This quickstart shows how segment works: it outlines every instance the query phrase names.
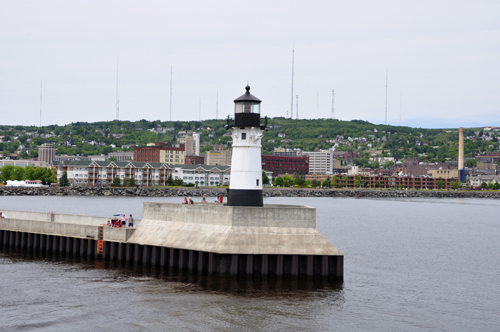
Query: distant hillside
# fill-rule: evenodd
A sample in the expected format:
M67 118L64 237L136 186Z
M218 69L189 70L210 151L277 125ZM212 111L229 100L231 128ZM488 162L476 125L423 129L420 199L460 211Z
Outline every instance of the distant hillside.
M458 154L458 129L427 129L385 125L376 125L362 120L344 121L328 119L296 120L279 117L268 120L269 131L263 136L263 153L271 153L277 147L310 151L317 149L328 149L334 147L338 150L350 150L360 152L361 156L355 162L360 165L366 165L371 154L393 156L397 159L408 158L417 158L430 161L443 161L456 158ZM183 132L196 131L201 132L201 153L211 149L214 144L222 144L230 148L231 139L224 127L226 120L184 121L169 122L140 120L135 122L127 121L115 121L88 123L78 122L63 126L52 125L43 127L7 126L0 126L0 150L4 156L16 154L18 158L37 156L37 146L46 142L53 142L58 146L56 154L81 155L106 154L113 151L133 151L132 145L145 145L151 142L166 142L174 145ZM481 129L466 129L465 157L471 157L484 151L498 151L498 132L493 130L485 131Z

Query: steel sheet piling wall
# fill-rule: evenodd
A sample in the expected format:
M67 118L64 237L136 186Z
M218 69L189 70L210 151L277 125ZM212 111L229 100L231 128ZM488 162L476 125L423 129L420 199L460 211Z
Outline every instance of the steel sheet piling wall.
M220 254L191 250L144 245L120 242L104 241L102 259L137 265L142 264L171 270L188 271L193 274L204 275L217 275L237 277L264 278L281 278L334 279L338 280L343 278L343 256L286 255L277 255L227 254ZM0 248L13 248L49 254L63 254L67 256L95 258L96 254L97 241L93 239L79 238L4 230L0 230Z

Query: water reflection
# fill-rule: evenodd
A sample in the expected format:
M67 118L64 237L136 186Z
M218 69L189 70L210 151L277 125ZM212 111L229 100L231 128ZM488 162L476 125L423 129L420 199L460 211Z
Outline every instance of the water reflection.
M98 260L91 258L77 258L57 253L40 253L22 249L3 249L0 253L2 261L7 260L17 263L37 263L58 265L69 269L92 270L102 270L105 274L103 281L129 280L137 283L154 281L169 283L168 292L204 292L237 296L249 298L256 297L260 298L291 297L299 296L301 300L306 300L309 296L312 300L317 297L330 296L333 302L343 302L343 282L323 280L268 279L237 278L214 276L202 276L184 271L172 270L156 267Z

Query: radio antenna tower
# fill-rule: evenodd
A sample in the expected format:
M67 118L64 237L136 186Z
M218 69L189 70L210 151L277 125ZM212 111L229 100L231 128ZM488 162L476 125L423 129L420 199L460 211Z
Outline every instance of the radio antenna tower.
M199 99L199 121L201 121L201 96Z
M298 110L298 100L299 96L297 94L296 96L296 117L297 121L299 119Z
M292 72L291 89L291 103L290 118L293 118L293 99L294 95L293 91L294 79L294 47L292 50Z
M42 125L42 79L40 82L40 128Z
M216 121L218 118L218 91L216 94Z
M387 108L388 92L388 70L386 70L386 90L385 111L385 125L387 125Z
M333 88L332 91L332 101L331 118L334 119L335 119L335 93Z
M116 84L116 120L119 120L119 84L118 67L118 55L117 57L117 61Z
M317 117L319 120L319 93L317 93Z
M172 116L172 65L171 67L170 84L170 114L169 121L172 121L171 114Z

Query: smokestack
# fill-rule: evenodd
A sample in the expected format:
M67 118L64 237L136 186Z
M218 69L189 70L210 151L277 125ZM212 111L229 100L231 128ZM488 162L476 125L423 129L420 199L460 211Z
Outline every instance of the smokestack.
M464 166L464 130L462 126L459 130L459 139L458 164L458 168L459 170L463 170Z

